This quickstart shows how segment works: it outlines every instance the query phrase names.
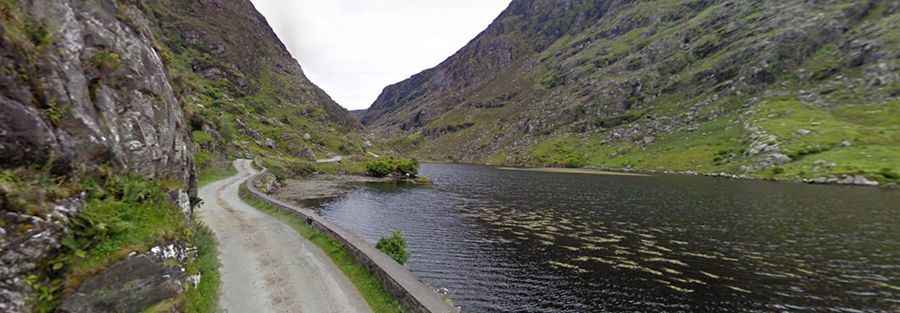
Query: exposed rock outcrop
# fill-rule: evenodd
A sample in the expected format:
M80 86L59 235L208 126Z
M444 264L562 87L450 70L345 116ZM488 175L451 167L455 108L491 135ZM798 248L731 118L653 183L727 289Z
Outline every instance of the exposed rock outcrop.
M190 183L193 175L191 144L179 102L174 93L161 58L153 46L153 36L148 30L148 21L131 6L101 5L93 1L20 1L10 21L3 23L0 67L5 74L0 79L0 109L3 113L0 125L0 158L4 160L0 165L5 168L51 162L57 172L64 173L76 167L107 163L151 177L167 177ZM13 34L28 29L41 28L45 39L25 41ZM15 29L17 23L22 23L24 29ZM120 20L128 18L132 25Z
M133 255L113 265L98 275L87 280L71 295L64 299L59 311L65 313L120 312L139 313L154 305L177 296L185 291L187 287L200 279L199 277L187 277L184 266L197 253L180 242L155 247L146 253Z

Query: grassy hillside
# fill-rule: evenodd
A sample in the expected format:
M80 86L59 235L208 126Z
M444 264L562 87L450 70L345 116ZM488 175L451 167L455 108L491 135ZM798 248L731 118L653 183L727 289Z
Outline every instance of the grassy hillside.
M248 158L259 156L280 159L309 159L337 154L349 154L362 152L362 140L358 133L361 125L324 92L307 79L299 65L248 1L227 2L221 5L211 3L159 0L142 5L142 9L157 17L158 49L165 62L183 105L197 149L196 162L200 169L212 167L219 161L241 157Z
M599 167L727 173L784 179L806 179L860 174L883 183L897 182L897 140L895 112L900 91L900 18L896 1L821 1L814 4L796 1L569 1L555 2L555 10L530 10L550 3L542 0L518 0L469 45L437 67L388 88L363 118L369 128L386 137L388 148L429 159L527 166Z

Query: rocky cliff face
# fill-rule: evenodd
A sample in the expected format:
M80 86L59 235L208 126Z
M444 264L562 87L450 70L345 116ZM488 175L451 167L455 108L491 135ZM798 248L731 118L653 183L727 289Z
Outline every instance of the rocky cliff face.
M0 7L0 55L3 74L0 81L0 165L4 169L43 167L53 176L61 177L93 171L97 166L106 165L154 179L168 179L181 182L180 195L194 191L193 145L181 105L169 80L166 68L153 45L155 36L149 29L149 22L135 7L84 1L4 1ZM65 199L39 199L38 208L22 211L6 201L9 190L3 188L3 229L0 241L3 271L0 275L0 307L5 312L29 312L32 288L26 280L62 247L61 239L68 231L67 224L84 206L81 196ZM47 193L40 186L29 190L23 188L20 192Z
M191 199L196 190L196 170L214 166L215 160L262 155L286 158L303 151L329 152L355 149L362 144L354 139L357 122L309 80L249 1L191 0L113 1L53 0L0 0L0 197L0 312L45 311L53 307L66 312L109 311L138 312L184 292L192 280L183 270L194 257L182 252L176 260L149 251L151 247L178 247L179 251L193 251L188 233ZM170 210L186 212L183 218L172 220Z
M888 161L899 154L891 119L873 119L877 112L896 112L898 104L898 4L894 1L724 1L688 0L660 1L574 0L570 1L516 0L481 35L440 65L387 88L362 118L367 127L388 138L396 150L415 153L424 158L521 165L586 166L747 174L789 179L825 177L864 173L868 178L889 182L898 169ZM855 134L867 131L884 132L886 136L874 141ZM873 162L854 160L867 158L867 151L878 150Z
M0 80L0 135L0 157L4 168L46 164L51 164L55 173L64 174L83 166L87 167L106 163L152 177L169 177L189 183L193 176L192 147L187 124L162 60L153 46L153 36L148 27L148 21L138 12L123 6L119 11L115 7L80 1L19 1L14 7L7 5L2 26L2 76ZM119 15L131 17L135 25L131 26L119 19Z

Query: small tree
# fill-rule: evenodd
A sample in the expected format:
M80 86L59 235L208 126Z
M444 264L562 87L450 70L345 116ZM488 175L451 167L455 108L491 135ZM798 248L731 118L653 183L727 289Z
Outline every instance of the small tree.
M388 237L384 237L379 240L376 246L377 249L383 252L402 265L406 264L408 258L408 254L406 250L406 244L402 234L400 231L395 231Z

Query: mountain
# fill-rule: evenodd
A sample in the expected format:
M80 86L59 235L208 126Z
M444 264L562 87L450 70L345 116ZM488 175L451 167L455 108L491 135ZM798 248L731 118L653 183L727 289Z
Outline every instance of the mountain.
M308 79L263 18L248 0L116 0L0 0L0 169L0 312L77 312L104 311L141 312L155 305L158 311L205 311L194 306L215 303L196 299L204 293L195 288L215 288L204 275L215 259L212 235L192 219L199 174L223 166L229 158L242 157L282 161L314 158L316 153L325 155L361 151L360 124Z
M897 2L876 0L770 1L665 0L660 1L588 0L516 0L484 31L442 64L386 88L360 120L392 149L427 159L527 166L560 166L734 174L790 180L809 179L822 182L897 183L900 152L900 76L900 19Z
M359 120L361 120L366 114L367 110L351 110L350 113L351 115Z

